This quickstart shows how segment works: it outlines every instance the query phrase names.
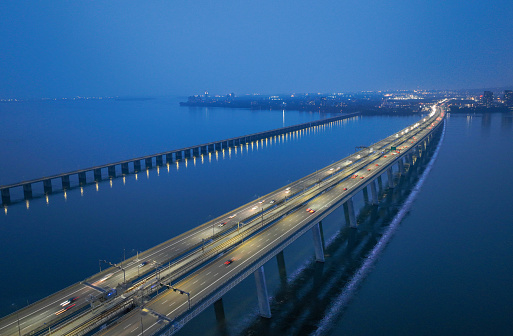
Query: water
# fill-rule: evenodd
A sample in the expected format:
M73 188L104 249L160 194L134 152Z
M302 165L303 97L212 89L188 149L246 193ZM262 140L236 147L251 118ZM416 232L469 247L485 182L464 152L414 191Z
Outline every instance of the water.
M14 304L21 307L98 272L98 259L116 262L135 254L137 250L144 250L310 173L354 152L354 146L370 144L416 121L419 117L366 117L343 121L331 127L321 127L280 141L229 152L194 162L155 169L133 175L52 194L46 199L40 191L29 203L22 201L6 208L0 218L0 269L9 271L9 276L0 277L0 288L10 288L0 294L0 316L10 313ZM177 98L162 98L148 101L95 101L1 104L0 140L2 184L138 156L318 119L322 115L306 112L256 111L237 109L192 109L179 107ZM314 250L298 247L293 259L285 255L289 274L295 271ZM253 291L253 287L241 284L232 293ZM276 278L277 272L267 271L269 279ZM337 230L326 227L328 237ZM254 307L253 300L247 296L248 307ZM303 244L310 246L310 238L306 237Z
M513 162L513 140L512 115L459 116L453 114L448 118L446 136L435 165L411 210L377 264L329 334L336 335L510 335L512 330L513 302L513 216L510 202L513 198L513 178L511 174Z
M513 216L510 210L513 186L510 167L513 163L513 115L461 116L452 114L448 119L445 138L436 161L410 211L354 297L339 315L334 316L327 333L335 335L416 334L510 335L512 329L513 269ZM12 302L20 307L98 271L98 259L122 260L124 247L128 256L145 249L324 166L353 152L355 146L372 143L415 121L417 117L365 117L312 131L279 143L273 143L194 162L149 171L110 181L51 195L48 201L43 197L9 206L6 214L0 216L0 267L10 275L0 278L0 288L11 288L0 295L0 314L10 313ZM318 114L286 111L284 124L282 112L214 109L186 109L172 104L176 99L167 98L148 101L120 102L78 102L82 107L62 102L51 105L28 103L23 107L2 105L0 132L2 167L2 184L38 176L39 167L49 174L136 156L316 119ZM275 258L264 266L272 302L273 318L265 321L257 316L257 303L253 277L248 278L223 297L225 322L217 322L213 306L182 330L181 334L230 335L258 335L308 334L315 331L346 285L400 208L412 186L407 183L384 195L379 209L365 207L362 195L358 195L354 205L359 209L359 229L356 234L346 229L343 211L339 209L322 222L327 248L326 265L313 264L314 251L310 235L306 235L287 248L284 253L285 271L280 272ZM24 137L21 130L28 128L40 138ZM83 136L95 131L86 140L72 131L83 128ZM65 116L73 111L82 111L75 116L81 123ZM21 149L33 155L15 156ZM226 125L233 122L244 132ZM52 115L52 121L44 122L47 115ZM103 119L112 126L99 125ZM38 130L42 122L48 130ZM59 128L68 141L62 141ZM178 120L189 126L180 128Z

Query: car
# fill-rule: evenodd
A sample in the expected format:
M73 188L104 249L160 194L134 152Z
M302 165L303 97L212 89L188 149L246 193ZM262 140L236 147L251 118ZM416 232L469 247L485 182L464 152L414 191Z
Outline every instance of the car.
M265 202L265 201L266 200L262 200L257 203L261 204Z
M259 207L255 206L251 209L254 210L259 209L257 208Z
M76 305L77 304L73 304L68 306L67 307L60 310L55 313L55 315L59 315L65 312Z
M359 177L362 179L365 177L363 176Z
M80 297L73 297L75 298L71 298L61 303L60 306L64 306L63 307L72 303L78 299Z
M114 275L114 273L110 273L108 274L99 280L93 283L92 285L96 285L100 284Z
M236 217L236 214L234 214L228 217L228 218L232 219L232 218Z
M291 187L289 187L284 190L288 190L287 191L291 189Z
M289 190L285 190L285 193L289 193L291 191Z
M344 191L348 190L346 189L348 188L343 188Z
M217 225L220 227L224 227L222 226L226 225L226 222L223 222Z
M307 208L306 211L312 213L313 213L315 212L316 211L310 208Z
M384 155L384 159L385 158L388 156Z
M270 203L271 204L275 203L275 200L271 200Z
M235 260L236 259L232 258L227 260L223 263L226 265L229 265L235 261Z
M371 169L369 168L366 170L371 171Z
M379 166L379 164L376 164L376 166Z
M143 267L147 265L148 263L148 261L146 261L142 262L139 266L139 267Z
M359 176L356 174L352 176L353 179Z

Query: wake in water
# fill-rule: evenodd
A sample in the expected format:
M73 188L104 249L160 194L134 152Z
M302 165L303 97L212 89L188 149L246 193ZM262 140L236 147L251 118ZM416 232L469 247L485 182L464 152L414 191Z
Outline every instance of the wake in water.
M334 299L332 304L324 318L320 321L319 326L316 331L311 334L313 336L324 335L330 330L343 310L348 304L354 296L361 283L370 272L376 262L400 224L403 219L410 210L412 205L421 189L422 186L432 168L437 156L445 135L446 122L444 120L444 124L441 137L433 156L414 188L399 211L393 219L391 223L383 234L382 237L365 259L362 265L347 284L338 297Z

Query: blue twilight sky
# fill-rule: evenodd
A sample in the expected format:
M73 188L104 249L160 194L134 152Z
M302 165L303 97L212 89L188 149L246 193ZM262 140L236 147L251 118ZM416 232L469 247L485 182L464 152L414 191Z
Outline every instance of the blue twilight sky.
M193 94L208 90L212 93L253 93L332 92L387 89L476 88L513 85L513 0L403 0L273 1L109 0L105 1L53 0L40 1L2 0L0 4L0 98L23 98L80 96Z

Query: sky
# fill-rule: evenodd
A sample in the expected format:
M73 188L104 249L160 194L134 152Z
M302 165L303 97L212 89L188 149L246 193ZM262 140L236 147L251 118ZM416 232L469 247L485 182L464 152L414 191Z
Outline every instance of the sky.
M111 0L107 1L15 0L1 0L0 5L0 98L41 98L46 97L192 95L208 91L214 94L329 92L408 89L451 89L513 86L513 0L466 1L444 0L405 0L271 1Z

